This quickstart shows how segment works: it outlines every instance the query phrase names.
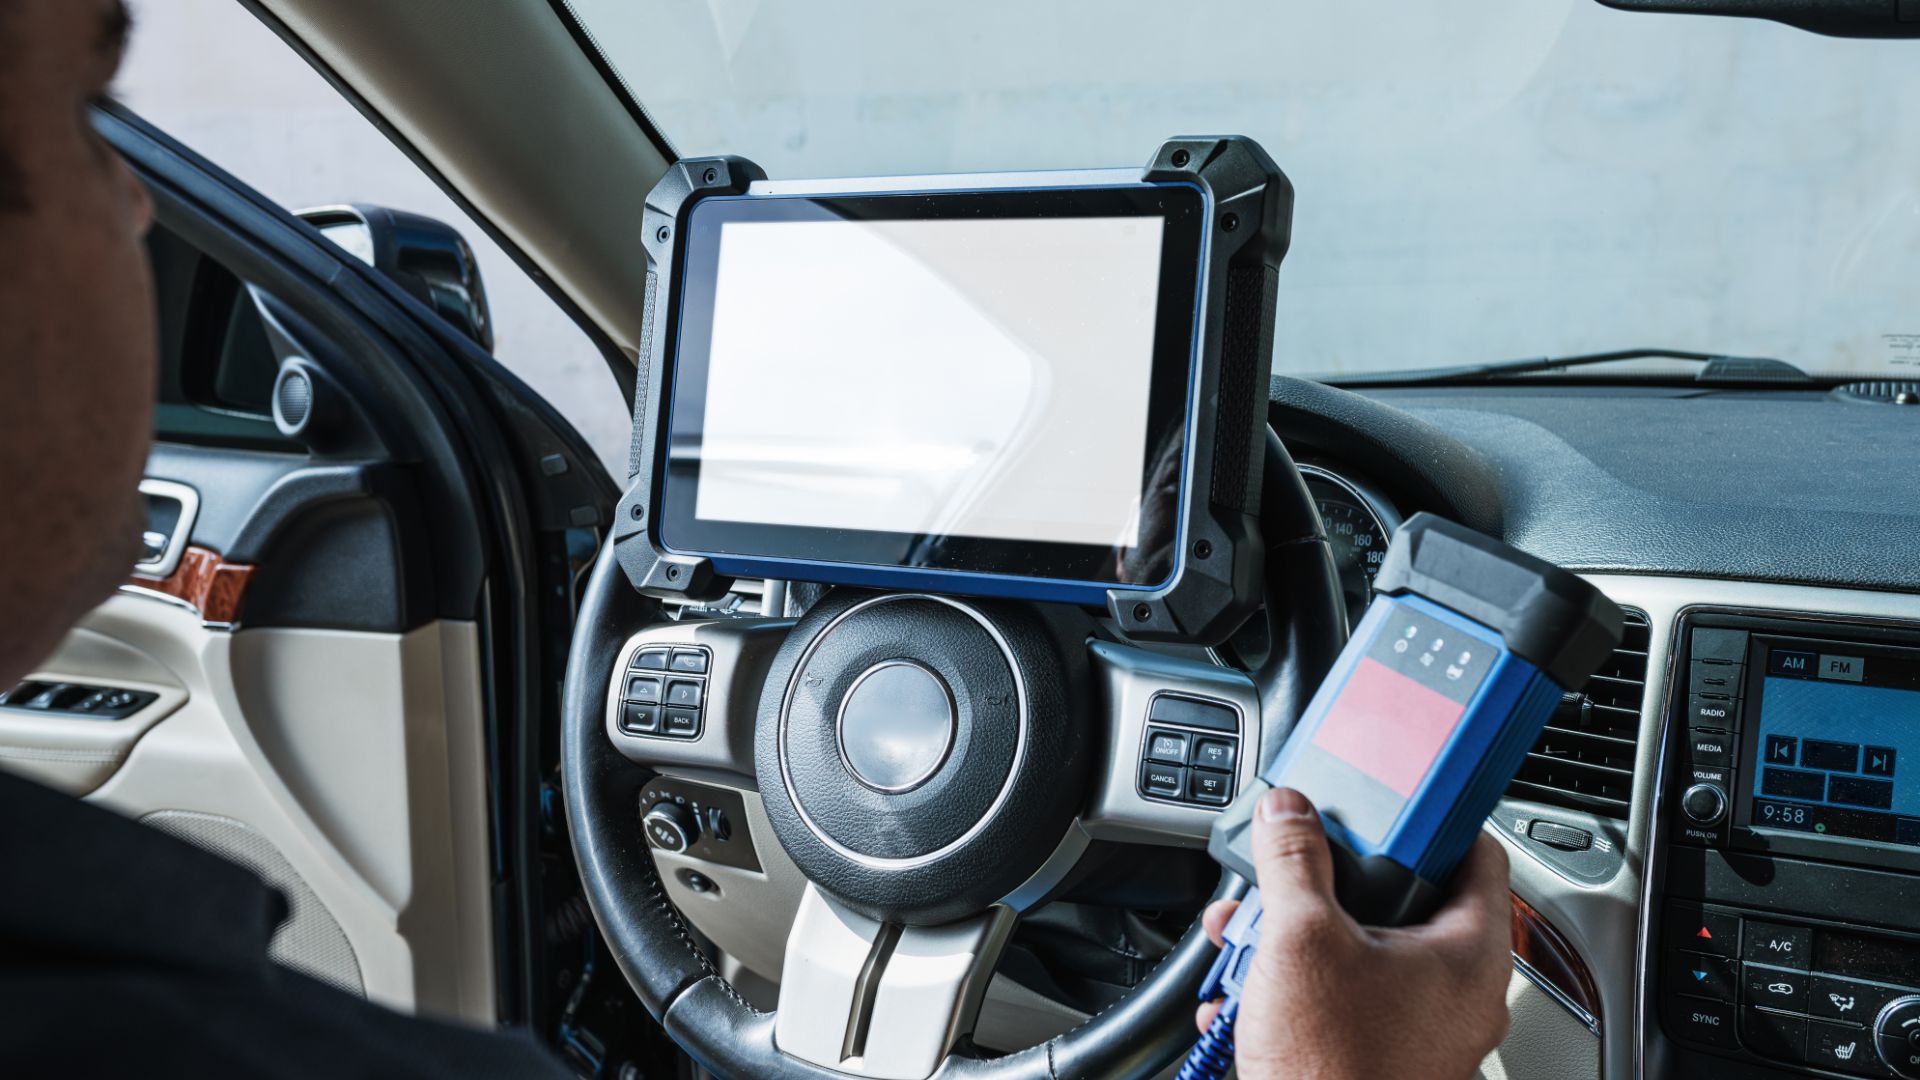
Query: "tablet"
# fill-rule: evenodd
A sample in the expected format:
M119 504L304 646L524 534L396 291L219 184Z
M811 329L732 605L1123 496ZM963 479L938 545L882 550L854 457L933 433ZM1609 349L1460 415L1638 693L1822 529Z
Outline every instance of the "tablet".
M1108 187L834 196L747 196L704 200L692 210L686 233L660 528L666 551L710 557L722 573L802 577L823 566L831 577L878 583L893 576L858 573L862 567L962 575L1029 578L1033 595L1047 584L1160 587L1173 577L1193 383L1204 194L1191 184L1136 184Z
M649 276L632 472L614 532L623 567L643 592L710 596L731 578L754 577L1125 607L1142 630L1177 636L1257 603L1259 441L1270 358L1274 270L1284 249L1291 192L1265 155L1244 139L1169 142L1145 170L775 182L738 157L678 161L647 198ZM1190 562L1211 559L1186 608L1165 606Z

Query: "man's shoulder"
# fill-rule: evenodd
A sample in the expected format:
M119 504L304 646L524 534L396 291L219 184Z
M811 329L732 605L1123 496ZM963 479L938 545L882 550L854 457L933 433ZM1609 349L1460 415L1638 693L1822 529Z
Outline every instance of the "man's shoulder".
M285 901L249 871L208 852L110 811L0 770L0 866L8 867L9 887L0 891L0 941L35 955L213 970L253 969L265 964L268 939L286 913Z

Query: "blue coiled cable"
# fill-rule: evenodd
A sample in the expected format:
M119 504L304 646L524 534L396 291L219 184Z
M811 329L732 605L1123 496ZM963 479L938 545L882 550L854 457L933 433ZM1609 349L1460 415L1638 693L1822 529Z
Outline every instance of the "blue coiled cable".
M1223 945L1199 992L1201 1002L1222 999L1222 1008L1193 1047L1175 1080L1224 1080L1234 1061L1234 1032L1240 996L1258 944L1263 908L1258 888L1250 888L1223 932Z

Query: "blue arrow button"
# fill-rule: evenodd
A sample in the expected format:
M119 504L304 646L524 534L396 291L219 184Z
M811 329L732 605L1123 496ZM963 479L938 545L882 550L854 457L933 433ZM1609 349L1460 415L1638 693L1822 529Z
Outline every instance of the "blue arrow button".
M1708 973L1705 971L1699 970L1695 970L1691 972L1697 981L1704 981L1707 977Z

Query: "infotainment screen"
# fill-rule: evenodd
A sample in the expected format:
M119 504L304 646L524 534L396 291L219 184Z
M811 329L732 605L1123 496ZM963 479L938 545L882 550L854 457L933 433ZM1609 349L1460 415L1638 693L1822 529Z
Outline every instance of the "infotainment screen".
M1175 571L1194 356L1205 198L1192 185L1140 183L1098 188L857 195L716 197L696 204L687 224L660 528L665 548L714 558L803 560L1154 587Z
M1908 846L1920 846L1920 651L1768 640L1755 650L1766 658L1759 684L1757 727L1753 736L1752 801L1748 825Z

